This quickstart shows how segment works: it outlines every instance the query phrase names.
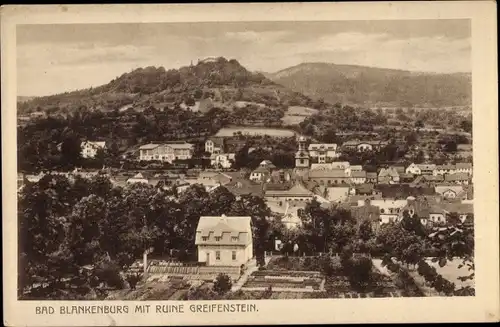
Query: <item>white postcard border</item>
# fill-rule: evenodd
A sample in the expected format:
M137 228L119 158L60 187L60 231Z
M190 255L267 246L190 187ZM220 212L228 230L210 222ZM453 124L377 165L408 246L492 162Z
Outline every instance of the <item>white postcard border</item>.
M340 3L215 4L193 5L83 5L9 6L1 8L2 58L2 164L4 307L4 324L32 326L113 325L182 325L269 324L292 323L427 322L493 321L499 320L498 183L498 132L496 36L496 5L494 1L422 2ZM476 254L476 297L430 298L283 300L167 302L184 304L185 314L173 314L73 315L35 315L36 305L53 305L57 310L60 305L76 305L75 301L17 301L17 262L16 139L16 24L93 23L133 22L262 21L375 20L431 19L471 19L472 34L473 122L473 138ZM243 302L255 304L259 312L241 313L189 313L190 304L239 303ZM77 304L104 305L128 305L132 312L135 305L151 304L152 309L157 304L166 304L166 301L84 301Z

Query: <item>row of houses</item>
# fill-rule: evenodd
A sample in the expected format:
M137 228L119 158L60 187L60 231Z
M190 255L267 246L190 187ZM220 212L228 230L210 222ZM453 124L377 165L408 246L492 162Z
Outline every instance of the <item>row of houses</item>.
M295 156L295 167L300 168L305 168L309 167L311 163L319 163L319 164L332 162L340 156L340 152L337 144L333 143L312 143L307 146L306 147L307 141L305 137L300 137L298 141L298 149ZM371 141L351 140L342 144L341 149L343 151L356 151L360 152L369 151L378 151L388 145L388 142L384 141L377 141L369 140Z
M460 163L453 166L460 169L451 170L444 174L436 173L436 169L441 169L440 166L425 165L424 169L419 170L417 174L413 174L413 170L409 169L413 164L406 168L403 166L393 166L385 168L381 168L376 172L366 172L361 165L352 165L348 162L339 162L321 163L312 163L304 176L306 180L311 181L319 185L353 185L370 183L375 184L412 184L416 185L421 184L431 184L444 183L462 185L466 185L472 183L472 164L466 163ZM254 181L261 182L268 182L275 171L279 171L273 163L268 160L263 160L256 169L252 171L249 178Z
M281 189L269 188L264 191L263 195L269 208L276 214L281 215L283 223L290 228L300 226L300 213L310 201L315 200L327 207L336 204L347 208L352 211L354 215L361 219L363 213L368 220L372 213L366 212L365 208L357 208L371 205L377 207L377 212L375 216L380 224L396 221L408 203L408 199L417 198L412 195L406 198L384 197L382 192L377 192L372 187L372 193L358 194L357 189L347 186L327 187L311 190L299 182L287 189ZM428 195L417 196L421 199L425 199L428 205L424 215L419 210L419 217L426 223L446 222L446 212L456 212L463 218L468 214L472 213L473 205L471 188L465 188L461 186L435 186Z
M406 167L405 171L407 174L420 175L431 175L436 176L440 175L457 174L465 174L472 175L473 172L472 169L473 168L471 163L461 163L441 165L429 164L417 164L413 163Z
M367 219L371 221L377 226L392 222L400 222L406 213L411 217L415 217L419 219L422 224L428 227L447 224L451 214L456 214L458 219L463 223L468 219L472 219L474 212L472 203L466 203L454 201L444 202L437 201L432 197L423 197L419 198L409 197L406 199L371 199L359 200L357 206L351 208L355 217L362 220Z

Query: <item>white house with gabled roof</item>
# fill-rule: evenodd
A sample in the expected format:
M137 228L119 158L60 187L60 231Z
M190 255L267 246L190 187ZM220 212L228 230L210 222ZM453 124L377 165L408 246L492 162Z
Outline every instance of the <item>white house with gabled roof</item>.
M85 141L81 143L81 154L83 158L94 158L96 155L98 150L102 149L103 150L107 149L106 148L106 142L100 141L99 142L95 141Z
M204 216L200 217L196 231L195 243L198 249L198 261L204 263L208 266L226 266L239 267L247 263L253 256L253 244L251 224L251 216L223 216Z

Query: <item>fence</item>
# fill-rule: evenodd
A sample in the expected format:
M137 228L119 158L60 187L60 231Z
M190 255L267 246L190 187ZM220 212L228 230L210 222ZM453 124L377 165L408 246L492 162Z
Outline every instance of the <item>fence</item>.
M238 279L240 277L241 269L240 267L206 266L192 263L184 264L177 262L169 263L171 262L164 262L160 264L152 262L148 267L147 271L149 274L175 276L184 276L193 279L209 280L212 281L221 273L226 274L234 280Z

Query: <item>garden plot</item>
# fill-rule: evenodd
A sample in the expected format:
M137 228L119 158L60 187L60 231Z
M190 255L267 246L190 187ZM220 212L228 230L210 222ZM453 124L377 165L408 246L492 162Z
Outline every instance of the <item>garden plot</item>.
M270 286L273 290L282 291L286 291L307 292L320 291L324 285L324 280L317 271L310 274L303 272L297 274L297 272L275 271L258 271L251 274L245 284L243 285L242 290L267 290Z
M290 106L286 112L282 119L284 125L297 125L304 121L306 118L311 116L314 114L318 113L318 110L316 109L306 107L298 106Z

